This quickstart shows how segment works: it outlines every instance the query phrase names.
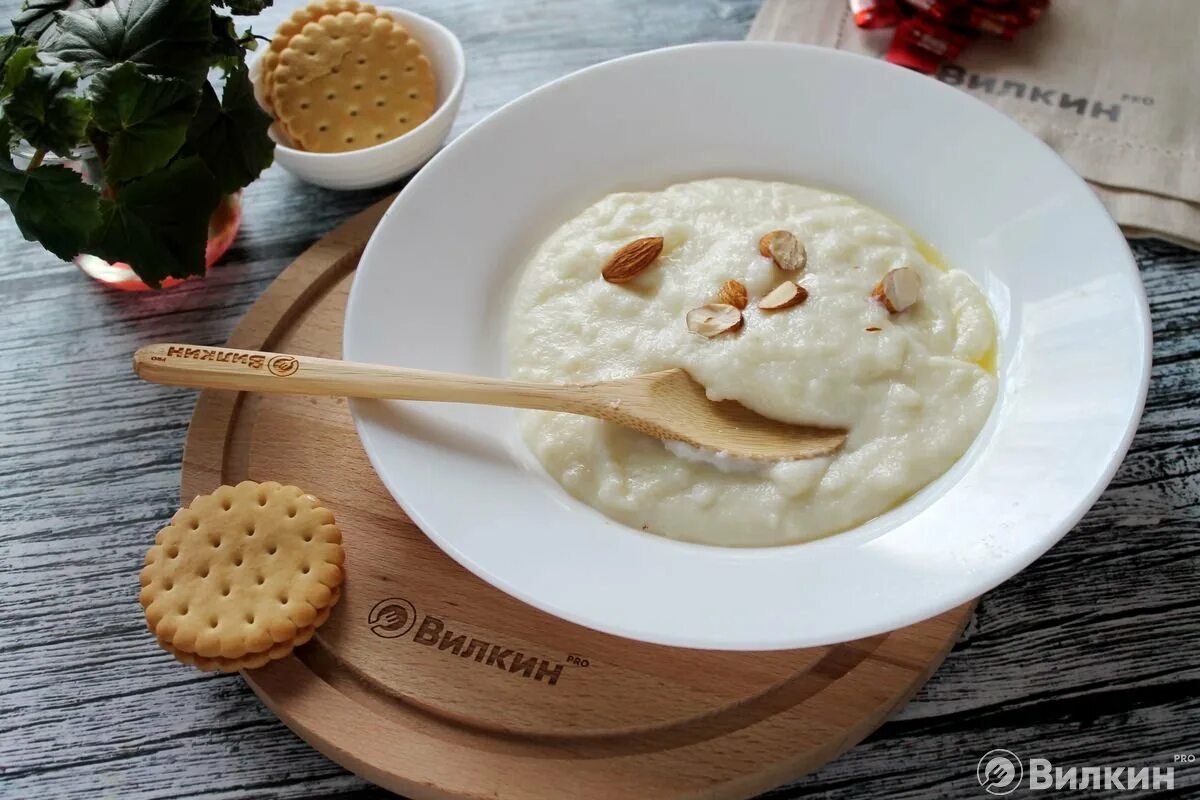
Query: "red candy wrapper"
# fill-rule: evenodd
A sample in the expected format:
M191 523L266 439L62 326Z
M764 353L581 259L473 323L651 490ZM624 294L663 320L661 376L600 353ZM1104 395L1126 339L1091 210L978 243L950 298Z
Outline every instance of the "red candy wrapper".
M888 62L926 74L934 74L943 60L922 49L902 43L898 35L892 41L884 57Z
M899 25L893 40L893 47L897 44L905 48L916 48L944 61L953 60L970 41L970 37L934 20L918 16L906 20Z
M937 18L943 15L946 10L946 4L937 0L906 0L907 5L917 9Z
M963 6L952 8L938 6L933 13L936 18L954 27L992 34L1005 39L1012 39L1020 28L1025 24L1020 9L1006 9L976 6Z
M985 8L970 8L962 24L968 27L1009 40L1015 37L1016 33L1023 25L1023 17L1018 14Z
M901 0L848 0L856 24L863 29L897 26L885 60L926 73L935 73L940 64L955 59L978 33L984 33L1008 40L1013 39L1019 30L1035 22L1048 7L1051 0Z
M849 0L850 8L857 26L866 29L884 28L894 26L904 18L897 0Z

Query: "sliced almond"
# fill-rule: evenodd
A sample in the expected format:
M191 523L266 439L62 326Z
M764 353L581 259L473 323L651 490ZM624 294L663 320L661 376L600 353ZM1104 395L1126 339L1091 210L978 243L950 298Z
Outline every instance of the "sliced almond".
M758 305L759 309L772 311L779 310L803 303L808 297L808 290L790 281L785 281L759 300Z
M885 306L889 312L893 314L903 312L917 302L919 298L921 283L919 275L914 268L907 267L901 267L889 271L879 282L874 289L871 296Z
M735 331L743 325L743 319L741 311L733 305L725 303L712 303L694 309L688 312L686 320L689 331L711 338L730 331Z
M743 284L736 280L731 280L726 281L719 289L717 297L717 301L720 303L731 305L739 309L745 309L748 303L748 293L746 288Z
M792 232L781 230L776 230L763 235L759 242L759 250L761 255L771 258L778 268L788 271L799 271L805 268L807 261L807 256L804 244Z
M646 237L631 242L618 249L606 262L602 270L602 276L608 282L620 284L630 281L648 267L657 259L663 248L663 237Z

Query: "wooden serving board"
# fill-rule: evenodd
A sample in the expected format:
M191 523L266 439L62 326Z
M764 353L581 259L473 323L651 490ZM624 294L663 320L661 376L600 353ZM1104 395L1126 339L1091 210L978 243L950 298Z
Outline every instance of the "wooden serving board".
M539 612L480 581L438 550L407 517L378 480L361 449L344 399L202 392L189 429L182 474L183 499L247 478L294 483L319 496L336 513L345 541L347 578L340 603L315 639L290 657L244 675L264 703L298 734L334 761L376 783L412 798L746 798L815 769L857 743L906 702L940 664L970 616L974 603L890 634L824 648L754 653L697 651L645 644L595 632ZM237 326L229 346L339 357L344 306L359 256L390 198L363 212L323 238L280 275Z

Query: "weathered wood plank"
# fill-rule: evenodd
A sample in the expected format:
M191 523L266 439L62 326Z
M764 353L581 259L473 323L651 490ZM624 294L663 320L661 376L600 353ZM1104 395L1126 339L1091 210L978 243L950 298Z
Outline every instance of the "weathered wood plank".
M245 224L236 246L206 281L149 297L106 292L21 239L7 213L0 216L0 597L0 796L16 798L334 798L374 800L385 796L312 751L269 714L236 676L199 675L174 664L142 630L134 577L149 538L176 507L178 466L193 394L139 383L128 369L129 354L141 343L174 339L221 343L248 306L285 264L341 220L398 187L342 194L305 186L276 167L247 191ZM1157 241L1135 243L1154 316L1156 361L1147 411L1129 457L1096 507L1063 542L1021 575L987 595L960 645L916 699L866 743L795 786L777 790L768 797L976 797L975 762L988 748L1003 747L1066 765L1163 765L1176 753L1200 750L1200 619L1196 613L1200 565L1200 255ZM689 41L742 38L757 0L523 2L519 0L417 0L406 5L446 22L465 39L471 73L457 132L522 92L571 70L621 54ZM1200 797L1200 766L1180 769L1176 783ZM297 2L271 9L255 27L270 30ZM11 16L19 0L0 0L0 14Z

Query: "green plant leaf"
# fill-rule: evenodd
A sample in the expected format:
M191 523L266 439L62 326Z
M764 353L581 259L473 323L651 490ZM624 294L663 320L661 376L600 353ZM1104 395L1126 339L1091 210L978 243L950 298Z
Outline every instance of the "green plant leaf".
M6 55L4 62L4 69L2 83L0 83L0 98L8 97L12 92L12 88L24 79L28 70L33 67L36 56L36 48L32 46L24 46L16 49Z
M100 223L99 196L97 191L83 182L79 174L61 165L43 165L28 171L17 169L6 156L0 163L0 197L9 205L16 223L25 239L39 242L48 250L64 260L70 260L86 250L91 234Z
M207 74L212 35L209 0L112 0L101 7L62 12L58 19L59 34L44 46L43 51L60 60L77 64L83 76L90 75L125 61L132 62L146 73L179 78L197 83Z
M211 15L213 38L212 52L216 57L213 64L224 73L232 71L244 62L246 46L243 40L239 38L232 18L219 14L214 10Z
M212 0L212 5L216 7L228 7L233 14L241 16L251 16L259 14L264 9L273 5L273 0Z
M37 41L54 24L54 12L93 7L104 0L93 2L89 0L25 0L20 11L12 20L14 31L28 41Z
M7 70L7 64L14 54L22 47L23 43L20 37L11 34L0 36L0 84L2 84Z
M9 95L2 100L2 108L11 125L32 147L52 151L67 158L83 139L91 114L91 102L73 95L78 77L70 70L60 65L52 67L29 62L14 69L26 48L22 48L7 63L4 89Z
M259 106L255 99L247 68L243 65L227 73L222 99L218 100L210 83L203 87L200 105L188 131L188 144L203 160L217 179L222 192L230 193L251 183L273 161L274 143L267 134L272 120Z
M212 52L224 56L235 56L241 58L243 51L232 18L219 14L214 9L210 14L211 27L213 38Z
M118 188L113 200L102 199L100 203L101 224L90 251L109 261L122 261L129 264L143 281L156 288L165 277L185 277L203 274L205 270L205 251L209 220L220 199L220 192L211 173L197 156L177 159L166 167Z
M227 4L231 12L236 15L245 16L257 15L266 8L273 5L273 0L228 0Z
M118 182L141 176L166 164L184 143L191 118L198 106L200 95L192 85L177 79L145 75L129 62L101 71L94 77L91 87L95 125L108 135L108 153L105 163L105 177L110 182Z

